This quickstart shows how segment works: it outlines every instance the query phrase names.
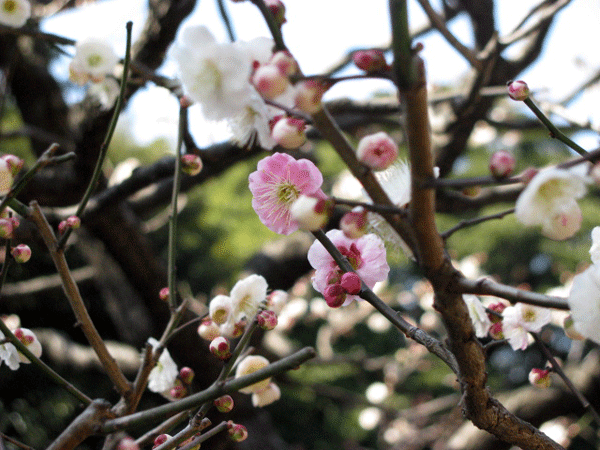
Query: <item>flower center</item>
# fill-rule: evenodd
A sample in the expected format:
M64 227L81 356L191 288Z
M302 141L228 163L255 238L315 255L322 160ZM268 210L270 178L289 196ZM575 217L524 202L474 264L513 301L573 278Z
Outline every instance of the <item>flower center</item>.
M349 249L344 246L337 247L338 249L348 260L352 266L355 271L362 266L363 262L360 252L357 247L355 243L352 243Z
M91 54L93 55L89 55L87 59L87 62L90 67L96 67L100 65L102 61L102 57L100 55L96 54Z
M536 318L536 312L530 309L526 309L523 313L523 320L526 322L534 322Z
M4 0L2 7L5 12L9 13L13 13L16 11L17 7L17 2L13 0L6 0L5 2Z
M296 187L296 186L289 182L283 182L277 189L277 197L280 203L290 204L297 199L300 193Z

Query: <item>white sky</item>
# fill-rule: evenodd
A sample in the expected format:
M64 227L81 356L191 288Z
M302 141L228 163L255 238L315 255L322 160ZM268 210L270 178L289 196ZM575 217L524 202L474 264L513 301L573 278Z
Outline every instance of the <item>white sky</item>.
M342 57L349 48L387 45L390 39L390 25L387 0L352 1L348 0L285 0L288 21L283 27L284 40L306 74L316 74L328 68ZM600 66L600 53L597 48L600 37L600 3L596 0L575 0L561 12L548 40L542 57L536 65L521 76L533 89L542 90L539 98L557 99ZM113 43L118 53L122 54L125 41L125 23L131 19L134 23L134 34L141 31L144 20L146 0L106 0L81 9L76 13L57 16L43 24L45 30L76 39L92 36L105 37ZM128 127L139 142L147 143L159 136L166 135L173 141L177 127L178 103L162 88L152 88L135 96L120 125ZM462 58L436 33L420 41L425 45L422 55L426 61L429 81L433 83L451 83L467 72L468 67ZM239 40L248 40L258 36L270 36L257 9L249 2L236 3L225 1ZM372 80L340 83L328 92L326 98L348 97L363 99L380 89L391 89L389 82ZM509 32L537 0L503 0L496 2L501 34ZM213 0L202 0L186 24L206 24L219 40L226 41L227 36ZM600 88L596 88L573 106L573 112L585 117L591 117L596 124L600 124ZM195 131L200 146L223 138L223 127L203 124L202 128L209 132ZM469 23L465 18L453 21L451 29L465 44L470 44ZM411 23L415 27L425 22L425 17L416 1L409 1L409 16ZM173 66L167 64L163 73L175 77ZM191 108L191 119L200 125L201 119ZM66 78L66 66L61 71Z

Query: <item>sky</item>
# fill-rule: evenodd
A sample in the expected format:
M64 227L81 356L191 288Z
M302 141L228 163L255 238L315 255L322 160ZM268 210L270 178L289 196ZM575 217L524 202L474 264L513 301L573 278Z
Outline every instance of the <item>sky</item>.
M386 46L390 40L390 25L387 0L354 1L340 0L286 0L288 22L282 27L285 42L306 74L318 74L335 64L352 48ZM600 38L600 3L596 0L575 0L560 12L539 62L521 76L536 92L536 99L557 100L600 66L600 52L596 49ZM74 13L57 15L43 24L45 30L72 38L105 37L113 44L118 54L124 54L125 24L128 20L134 21L134 35L140 32L144 22L146 0L104 0L79 9ZM178 102L163 88L151 87L136 95L120 122L120 127L129 129L140 144L146 144L163 135L174 143L177 128ZM425 45L421 55L425 59L429 83L452 84L468 73L468 64L436 32L418 41ZM225 1L239 40L249 40L258 36L269 36L268 30L256 7L250 3ZM393 92L390 82L379 80L341 82L327 93L325 99L348 97L363 100L380 90ZM227 42L227 34L217 11L215 0L202 0L183 26L205 24L220 41ZM532 0L504 0L495 2L501 35L509 32L536 2ZM206 145L226 138L226 127L203 121L197 105L189 111L198 145ZM592 120L596 126L600 126L600 86L571 106L570 113ZM467 46L471 43L468 18L457 18L451 25L450 30ZM420 27L427 20L416 1L409 1L409 19L412 27ZM160 71L166 75L176 77L175 65L168 61ZM67 76L66 62L56 69L60 76ZM357 69L349 69L343 74L358 73ZM598 145L595 135L589 145ZM520 50L511 47L507 54Z

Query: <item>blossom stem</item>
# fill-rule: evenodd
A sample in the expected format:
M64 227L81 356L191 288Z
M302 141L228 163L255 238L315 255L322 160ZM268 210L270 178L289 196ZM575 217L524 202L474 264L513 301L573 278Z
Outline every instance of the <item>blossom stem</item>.
M331 197L335 204L341 205L345 205L354 207L358 206L362 207L367 210L379 213L387 213L398 214L407 217L407 210L404 208L392 206L373 204L362 202L350 200L341 199L336 197Z
M480 217L468 220L461 221L460 223L444 232L440 233L440 235L444 241L448 239L452 234L461 229L481 223L487 221L496 219L500 219L510 214L514 213L515 209L513 208L494 214Z
M489 176L490 177L476 177L464 179L444 179L434 178L425 181L422 185L423 188L439 187L443 187L459 189L476 186L499 185L513 184L522 183L523 181L520 177L516 176L516 177L497 178Z
M235 32L233 28L229 14L226 8L223 0L217 0L218 10L219 8L219 13L227 31L229 38L231 42L236 42L236 37Z
M576 387L571 381L562 369L550 351L543 342L538 333L531 333L534 338L536 343L546 358L550 363L553 369L561 378L566 385L572 392L585 409L592 415L596 424L600 425L600 416L596 410L585 397Z
M529 108L546 127L550 132L550 136L557 139L562 142L582 156L587 155L587 151L570 139L555 126L537 106L529 96L523 101Z
M288 50L284 42L280 26L276 21L271 12L263 0L251 0L252 3L259 9L265 20L273 38L275 43L275 47L274 51L283 51Z
M22 353L29 361L35 365L52 380L83 403L88 405L93 401L91 399L62 377L32 353L29 350L12 332L6 325L4 321L0 320L0 330L4 335L8 341L14 345L20 353Z
M81 217L90 198L97 186L98 181L102 172L102 168L112 137L114 133L124 100L131 56L132 28L133 24L130 20L126 25L127 36L125 57L123 67L123 72L119 95L115 104L113 116L110 123L104 140L101 146L92 177L89 184L79 205L75 214L77 217ZM68 227L58 242L58 248L63 249L73 229Z

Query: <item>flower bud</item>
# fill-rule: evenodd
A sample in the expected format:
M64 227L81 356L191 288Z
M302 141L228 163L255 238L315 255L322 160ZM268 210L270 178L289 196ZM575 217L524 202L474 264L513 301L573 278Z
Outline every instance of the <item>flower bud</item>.
M310 79L301 82L296 85L295 106L302 111L312 115L321 109L321 99L329 86L324 82L314 79Z
M269 365L269 361L264 357L257 355L249 355L240 361L236 369L235 378L251 374ZM246 394L248 394L265 389L269 385L270 377L253 384L240 389L239 392Z
M332 308L338 308L343 304L346 299L347 294L342 287L341 284L331 284L324 289L323 295L328 306Z
M181 156L181 165L182 163L181 169L186 175L194 176L200 173L203 167L201 159L198 155L192 154L186 154Z
M238 442L244 441L248 436L247 428L242 425L233 423L232 421L228 421L228 432L229 436L233 441Z
M280 314L284 307L287 302L289 296L286 291L280 290L273 290L267 297L267 308L271 310L276 314Z
M508 82L507 87L508 94L510 98L516 101L522 101L528 98L530 94L530 91L527 84L523 81L519 80L517 81L512 81Z
M268 405L280 399L281 395L280 388L274 383L270 383L266 388L260 391L254 392L252 395L252 402L253 406L258 407L263 407Z
M30 247L24 244L20 244L12 248L11 253L14 259L18 263L26 263L31 257L32 253Z
M6 154L1 157L0 158L6 162L11 172L14 178L20 171L24 165L24 160L14 155L10 154Z
M197 331L200 337L205 340L211 341L220 335L220 330L218 325L213 322L210 318L208 318L203 320Z
M215 356L220 359L225 360L231 357L230 346L228 339L224 337L220 336L211 341L209 348L211 352Z
M80 228L81 224L81 219L78 217L74 215L70 216L66 219L67 226L73 229L76 229Z
M298 66L296 61L293 57L290 52L286 51L278 51L272 55L272 59L268 63L277 67L281 73L288 77L295 74L298 70Z
M135 440L129 436L124 436L119 442L116 447L116 450L139 450L139 447Z
M157 436L154 441L153 448L158 447L158 446L163 444L164 443L168 440L171 439L171 435L167 434L161 434Z
M384 170L394 162L398 155L398 148L396 144L386 132L378 132L364 137L360 140L356 151L357 157L361 163L374 170Z
M209 305L209 313L210 317L215 324L220 325L226 322L228 319L232 309L232 303L230 297L223 295L218 295L212 299Z
M229 395L224 395L214 400L214 404L218 411L222 413L227 413L231 411L234 407L234 402L233 398Z
M488 313L488 317L492 323L502 322L502 318L496 314L501 314L507 306L503 303L501 302L497 302L491 304L487 306L488 309L496 313L498 313L494 314Z
M308 231L315 231L320 229L327 224L333 208L333 204L330 200L320 199L302 194L298 198L290 207L290 213L293 219L297 222L300 229Z
M195 374L194 370L189 367L182 367L180 370L179 374L179 378L184 384L189 385L191 384L194 378Z
M363 207L358 207L344 214L340 222L340 226L345 236L351 239L357 239L367 233L367 212Z
M163 287L159 292L159 296L160 300L167 301L169 300L170 296L170 292L168 287Z
M575 327L573 319L571 315L568 315L564 320L563 326L564 326L565 333L570 339L575 340L585 340L585 337L578 332Z
M33 355L39 358L42 354L42 347L40 342L36 336L31 330L24 328L18 328L13 332L16 338L24 344ZM19 353L20 362L25 363L30 363L30 361L23 355Z
M388 68L388 66L383 53L381 50L373 49L368 50L363 50L355 52L352 56L353 61L356 66L360 69L366 71L367 73L380 72Z
M286 23L285 13L286 11L285 5L279 0L265 0L265 4L269 9L274 18L276 23L280 26Z
M504 178L510 175L513 171L515 167L516 162L514 156L506 150L501 150L493 153L490 159L489 166L490 171L495 178Z
M255 88L263 98L270 100L274 99L283 93L289 85L289 79L277 66L270 64L266 64L258 67L252 76L251 82Z
M257 316L257 320L259 327L265 330L270 330L274 329L277 325L277 316L274 311L270 310L262 310Z
M235 338L239 337L244 333L247 323L245 320L238 321L240 322L235 323L232 333L232 337Z
M58 228L59 234L61 235L65 232L68 227L66 220L64 220L59 223Z
M504 339L503 327L503 323L501 321L492 324L489 330L489 334L492 339L499 340Z
M180 106L182 108L188 108L193 104L193 100L191 99L187 96L184 95L179 98Z
M361 281L359 276L354 272L347 272L342 275L340 283L345 292L349 294L354 295L359 294L361 287Z
M176 400L176 399L180 399L186 396L187 396L188 391L186 387L182 384L181 383L177 383L170 389L169 394L170 398Z
M293 117L283 117L274 124L271 134L273 139L282 147L288 149L294 149L299 147L305 143L307 138L305 132L306 124L304 120Z
M547 388L551 385L552 381L550 375L550 371L546 369L533 368L529 374L529 382L534 386L542 388Z
M13 227L13 231L17 229L20 225L20 221L17 217L13 215L8 217L11 222Z
M12 238L13 234L13 222L8 218L0 218L0 238L7 239L8 239Z
M11 168L9 164L6 160L0 158L0 195L6 195L10 192L14 180L14 176L12 172Z

